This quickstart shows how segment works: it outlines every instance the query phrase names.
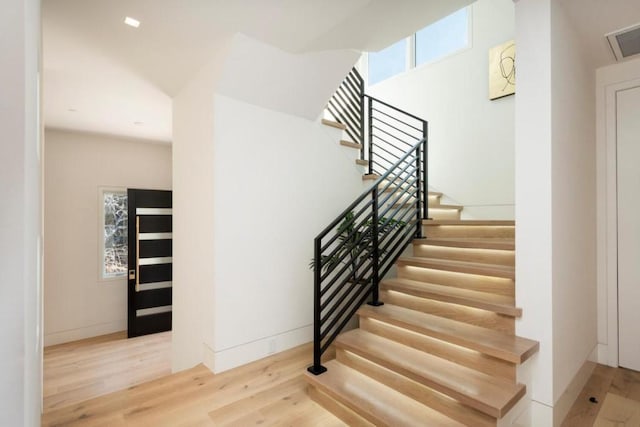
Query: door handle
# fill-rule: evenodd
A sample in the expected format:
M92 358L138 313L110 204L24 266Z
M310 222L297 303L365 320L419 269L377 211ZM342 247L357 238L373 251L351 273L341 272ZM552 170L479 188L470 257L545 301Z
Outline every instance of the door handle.
M134 280L136 277L136 270L129 270L129 280Z
M139 275L140 262L139 264L140 255L139 257L140 243L139 235L140 233L140 225L139 216L136 216L136 248L135 273L134 271L135 277L135 291L138 292L140 291ZM131 271L130 274L131 276Z

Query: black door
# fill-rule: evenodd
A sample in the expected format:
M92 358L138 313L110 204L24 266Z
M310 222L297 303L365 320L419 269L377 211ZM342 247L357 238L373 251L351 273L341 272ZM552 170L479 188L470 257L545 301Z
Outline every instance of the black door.
M172 191L128 189L128 216L129 220L128 237L128 263L129 267L128 282L128 337L132 337L171 330L172 306Z

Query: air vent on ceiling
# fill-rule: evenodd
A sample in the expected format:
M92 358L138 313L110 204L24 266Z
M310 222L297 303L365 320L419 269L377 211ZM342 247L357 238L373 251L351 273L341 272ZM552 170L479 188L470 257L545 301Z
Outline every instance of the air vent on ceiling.
M640 54L640 23L608 34L606 36L617 61L636 55Z

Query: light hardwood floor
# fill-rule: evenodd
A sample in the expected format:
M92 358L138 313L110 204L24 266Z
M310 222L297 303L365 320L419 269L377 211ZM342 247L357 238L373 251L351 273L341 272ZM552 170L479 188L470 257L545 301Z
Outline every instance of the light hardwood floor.
M347 425L308 398L302 375L311 358L311 345L305 345L215 376L203 365L170 376L170 332L127 340L124 332L46 348L44 364L44 405L43 426L336 426ZM623 427L640 426L640 373L598 365L564 422L562 427ZM597 403L590 402L589 397L596 397Z
M136 338L139 347L131 350L130 357L123 357L117 350L127 341L111 336L49 348L45 353L45 372L48 394L48 406L42 420L42 426L249 426L344 426L344 423L309 398L302 375L311 359L311 345L305 345L217 375L212 374L207 368L201 365L177 374L165 376L143 384L122 387L122 390L96 397L100 390L104 391L107 383L115 382L122 370L137 370L146 365L144 357L136 355L145 341L161 338L168 342L167 334L161 337L152 336ZM102 362L95 365L95 375L101 379L90 378L88 367L96 363L81 359L83 353L90 355L91 359ZM119 358L117 372L107 368L100 373L110 358ZM66 390L60 385L65 377L72 390ZM86 394L86 401L81 396L89 390L92 394ZM168 364L168 351L157 349L164 352ZM89 384L89 388L82 387L83 381ZM52 382L57 381L57 394ZM148 344L151 349L158 344Z
M171 349L171 333L168 332L129 339L126 339L126 332L117 333L59 345L46 347L44 351L43 390L43 408L45 413L55 409L63 407L165 376L171 373L170 353Z
M622 368L613 368L602 365L597 365L592 375L563 422L562 427L640 427L640 373ZM595 403L589 400L594 397Z

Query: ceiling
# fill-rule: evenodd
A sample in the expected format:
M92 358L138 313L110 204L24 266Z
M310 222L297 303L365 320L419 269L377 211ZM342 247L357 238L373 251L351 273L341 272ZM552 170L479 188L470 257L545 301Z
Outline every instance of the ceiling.
M615 58L606 39L605 34L640 23L640 2L636 0L560 0L568 18L582 39L585 54L589 56L594 68L596 68L615 63Z
M465 0L287 0L42 0L44 90L43 101L45 126L49 127L102 133L167 142L171 140L171 99L225 42L238 32L289 52L296 53L339 49L378 50L455 10L472 2ZM142 23L136 30L123 24L126 15L137 19Z
M172 134L171 117L171 99L198 69L237 32L292 53L301 53L326 50L349 49L360 51L376 51L473 1L470 0L234 0L42 0L44 89L43 104L45 126L169 142ZM595 68L616 62L603 34L640 22L640 8L637 0L559 0L584 43L584 48ZM138 30L123 24L125 15L142 21Z

